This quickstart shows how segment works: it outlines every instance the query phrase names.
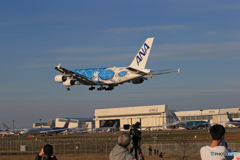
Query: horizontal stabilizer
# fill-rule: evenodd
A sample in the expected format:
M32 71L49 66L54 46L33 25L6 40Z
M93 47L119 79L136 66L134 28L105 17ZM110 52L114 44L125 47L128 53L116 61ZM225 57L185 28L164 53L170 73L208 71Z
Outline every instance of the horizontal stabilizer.
M150 73L151 70L149 69L143 69L139 68L127 67L127 69L131 72L135 72L137 74L146 74Z

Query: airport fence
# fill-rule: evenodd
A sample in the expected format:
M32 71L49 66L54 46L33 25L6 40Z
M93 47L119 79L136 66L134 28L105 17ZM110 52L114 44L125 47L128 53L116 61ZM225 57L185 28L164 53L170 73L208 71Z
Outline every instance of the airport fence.
M32 140L8 140L10 139L0 141L0 155L13 155L38 154L43 146L46 144L52 144L55 154L83 154L87 153L96 154L109 154L116 144L117 142L117 138L69 138L65 139L61 138L62 139L54 139L36 140L38 139ZM185 154L200 155L200 148L204 146L209 145L209 142L183 142L179 143L144 143L140 146L144 155L149 155L148 147L151 146L152 148L152 155L154 155L154 150L165 153L165 155L178 155ZM228 145L233 151L240 149L240 142L229 142ZM131 146L128 147L131 148Z

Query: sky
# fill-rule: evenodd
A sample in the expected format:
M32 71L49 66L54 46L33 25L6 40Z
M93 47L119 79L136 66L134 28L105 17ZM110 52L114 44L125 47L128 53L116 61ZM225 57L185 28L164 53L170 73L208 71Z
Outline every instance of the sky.
M21 128L32 127L32 123L38 123L40 118L45 123L48 119L63 118L79 118L94 117L94 109L167 104L169 108L180 111L189 110L231 108L240 107L240 4L238 0L227 1L221 0L203 1L182 0L178 1L170 0L153 0L149 1L141 0L127 0L117 1L103 0L81 1L75 0L71 1L55 0L50 1L44 0L39 1L25 0L1 1L0 10L0 72L1 76L0 91L0 122L12 126L14 121L15 128ZM64 68L72 70L82 68L107 67L124 67L130 64L145 40L150 37L155 37L146 68L153 70L172 69L181 68L181 74L175 73L156 76L138 85L127 83L117 87L112 92L100 91L89 91L87 86L72 86L70 92L66 92L66 87L54 81L54 77L60 73L54 69L60 62Z

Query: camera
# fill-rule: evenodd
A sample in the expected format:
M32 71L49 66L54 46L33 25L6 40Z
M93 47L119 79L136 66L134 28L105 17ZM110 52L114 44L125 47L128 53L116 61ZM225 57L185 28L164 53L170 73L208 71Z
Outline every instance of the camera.
M124 125L124 129L126 130L130 129L130 134L133 141L133 148L132 146L131 151L132 153L134 149L135 154L135 158L139 157L137 156L138 151L141 152L140 144L141 136L141 131L137 130L141 127L141 123L139 122L134 123L136 124L130 125L128 124Z

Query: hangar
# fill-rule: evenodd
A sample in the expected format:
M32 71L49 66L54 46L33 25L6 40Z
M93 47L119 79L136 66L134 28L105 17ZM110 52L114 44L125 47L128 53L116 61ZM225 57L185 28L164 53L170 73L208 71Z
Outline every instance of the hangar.
M170 122L168 117L169 113L168 106L164 104L165 105L161 105L141 106L129 107L117 108L97 109L95 110L94 117L95 124L96 128L105 127L111 127L113 126L115 122L119 122L117 126L121 129L119 130L124 130L124 125L127 124L133 125L137 122L141 122L141 129L144 130L150 128L154 130L161 129L165 129L165 124Z

